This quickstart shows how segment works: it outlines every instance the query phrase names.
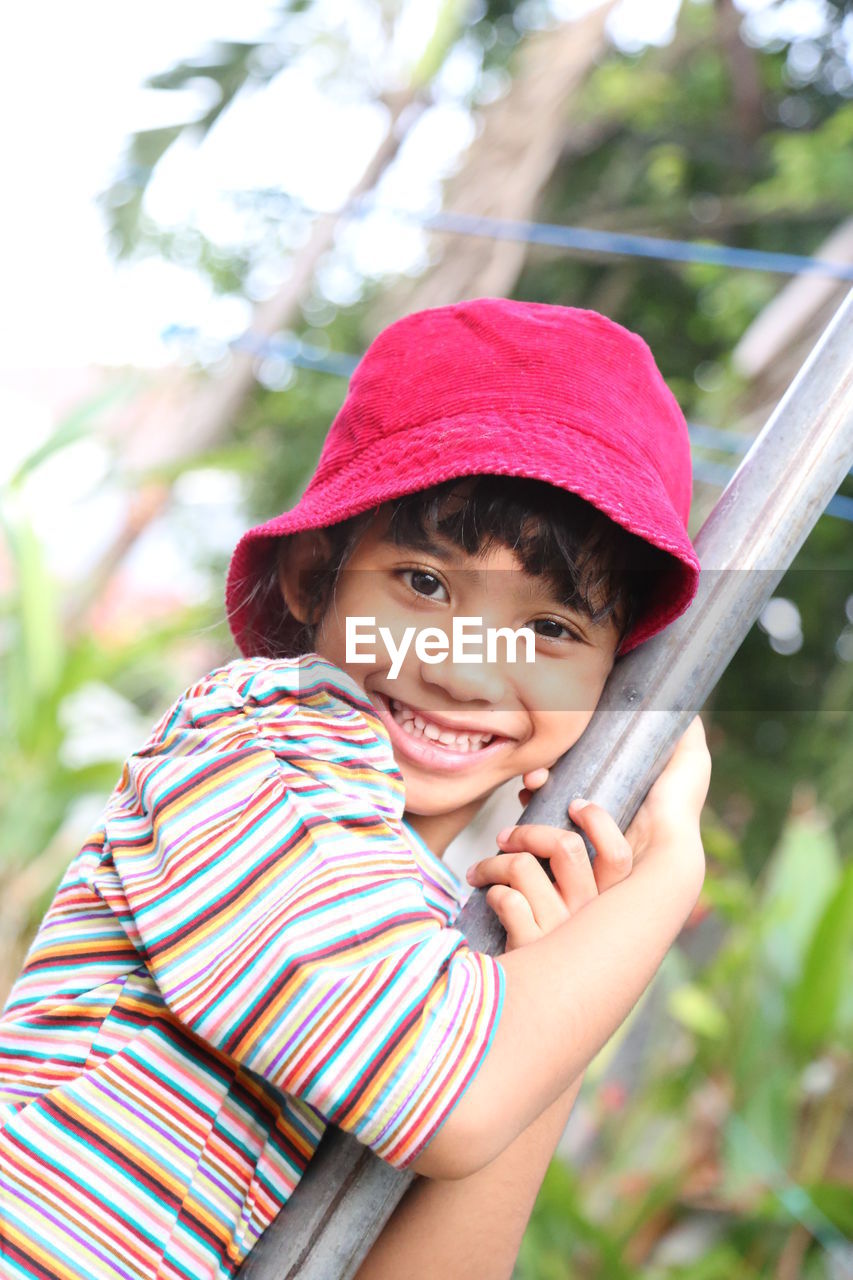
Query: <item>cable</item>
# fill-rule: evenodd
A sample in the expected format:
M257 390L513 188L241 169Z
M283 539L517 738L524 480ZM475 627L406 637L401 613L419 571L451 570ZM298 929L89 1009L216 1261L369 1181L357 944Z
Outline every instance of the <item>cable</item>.
M359 362L360 357L327 350L295 337L276 336L272 339L248 331L224 345L260 357L280 357L298 366L349 378ZM722 451L742 456L753 443L752 437L702 424L688 424L691 441L700 447ZM723 463L693 457L693 469L695 478L722 488L727 485L734 472ZM853 523L853 499L836 493L823 512ZM186 337L197 337L199 331L196 327L173 324L163 330L161 335L165 341Z
M337 210L321 210L287 193L263 189L257 194L278 199L313 216L330 216L336 218L359 217L375 212L389 214L434 230L485 238L511 240L588 252L654 259L671 262L700 263L792 275L817 274L853 282L853 265L799 254L735 248L723 245L637 235L583 227L494 218L442 210L434 213L413 211L379 203L372 193L354 198Z

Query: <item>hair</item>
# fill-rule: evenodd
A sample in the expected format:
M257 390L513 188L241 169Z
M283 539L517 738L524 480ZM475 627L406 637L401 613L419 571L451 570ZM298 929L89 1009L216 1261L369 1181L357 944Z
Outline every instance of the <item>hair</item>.
M456 477L388 502L390 517L384 540L422 550L436 532L470 555L484 556L498 543L516 552L526 573L543 578L563 604L599 623L612 616L620 642L647 608L673 563L669 554L628 531L579 496L542 481L520 477L488 474L471 477ZM270 657L291 657L313 649L315 632L327 609L340 576L380 508L373 508L323 529L330 552L318 568L306 571L300 583L308 620L294 633L293 618L280 593L279 571L291 534L271 540L266 567L243 601L255 617L275 617L278 625L252 637L256 651Z

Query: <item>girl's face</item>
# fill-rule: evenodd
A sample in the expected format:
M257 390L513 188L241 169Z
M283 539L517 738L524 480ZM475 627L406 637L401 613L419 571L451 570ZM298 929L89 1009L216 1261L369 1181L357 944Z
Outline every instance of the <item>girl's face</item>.
M578 740L591 718L614 660L620 637L611 617L599 624L559 603L544 580L527 574L513 551L498 545L486 556L471 556L438 536L430 554L384 541L391 507L386 503L359 542L340 578L315 636L314 650L347 672L362 687L386 727L405 786L407 821L439 857L499 785L543 765L550 767ZM283 595L292 612L302 618L297 588L299 568L308 564L318 536L308 533L289 556L280 576ZM498 637L491 659L487 660L487 629L526 627L536 633L531 661L521 639L515 653ZM438 646L416 648L415 637L427 627L439 629L447 638L447 655L438 663L425 660ZM453 652L453 619L467 619L465 654L482 654L482 662L466 662ZM358 646L347 635L347 618L361 619ZM467 733L467 743L447 736ZM356 655L370 655L370 661L354 661ZM404 650L406 630L411 628L408 648Z

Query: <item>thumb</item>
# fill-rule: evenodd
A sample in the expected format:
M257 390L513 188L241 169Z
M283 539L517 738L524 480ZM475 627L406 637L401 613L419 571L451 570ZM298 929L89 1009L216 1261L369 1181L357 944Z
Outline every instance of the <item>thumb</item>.
M691 809L701 810L709 789L711 772L711 758L708 750L704 726L701 717L698 713L678 740L668 761L649 791L649 800L654 804L670 804L683 807L685 800Z

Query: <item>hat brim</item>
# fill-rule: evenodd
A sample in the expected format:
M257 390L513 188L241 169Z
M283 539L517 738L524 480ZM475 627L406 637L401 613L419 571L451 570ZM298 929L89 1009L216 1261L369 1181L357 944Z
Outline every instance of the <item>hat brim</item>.
M334 474L317 472L295 508L245 532L233 553L226 580L226 608L232 633L243 656L273 656L265 637L276 634L276 653L294 642L302 626L295 618L283 624L270 611L285 607L268 598L253 598L253 587L268 569L271 543L282 536L335 524L388 501L453 478L483 474L513 475L542 481L583 498L628 531L670 555L672 568L662 576L656 596L618 648L620 657L667 626L686 610L698 589L700 565L687 532L656 469L636 450L629 482L619 486L620 498L614 498L613 474L625 468L625 453L563 421L553 423L560 447L550 454L540 414L536 432L529 431L522 417L508 422L506 415L481 414L473 436L470 420L451 417L390 435L372 444L369 454L351 456ZM565 472L566 444L575 449L571 474ZM464 462L459 461L459 445L467 445Z

